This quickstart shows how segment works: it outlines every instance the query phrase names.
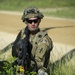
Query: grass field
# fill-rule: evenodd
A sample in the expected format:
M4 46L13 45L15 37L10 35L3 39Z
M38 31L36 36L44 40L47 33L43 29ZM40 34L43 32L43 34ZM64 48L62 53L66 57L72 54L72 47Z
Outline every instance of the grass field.
M27 7L31 6L35 6L42 9L43 10L42 13L43 13L47 16L52 16L61 17L70 18L74 18L75 20L75 0L42 0L44 1L40 0L20 0L22 1L18 0L14 1L16 0L0 0L0 10L4 10L17 11L22 11Z

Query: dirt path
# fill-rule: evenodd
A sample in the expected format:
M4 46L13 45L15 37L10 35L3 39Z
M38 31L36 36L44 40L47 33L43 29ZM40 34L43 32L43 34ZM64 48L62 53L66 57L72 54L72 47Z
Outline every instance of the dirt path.
M46 18L46 16L42 21L40 26L41 28L46 30L47 32L48 30L48 33L54 42L56 42L66 44L75 46L75 20L63 19L50 18ZM0 31L3 32L7 32L12 34L16 34L17 36L18 32L26 25L21 21L21 14L17 15L15 14L11 15L11 14L0 13Z
M61 19L57 18L45 17L41 22L40 28L43 29L48 32L49 35L52 39L54 44L54 48L52 52L51 51L51 56L55 58L53 59L51 60L54 61L58 59L59 58L59 54L60 54L60 58L65 54L71 50L75 49L75 20L69 19ZM0 12L0 49L9 44L13 41L15 40L16 36L21 29L25 27L25 25L21 20L21 14L9 13L11 14L7 13L4 13Z

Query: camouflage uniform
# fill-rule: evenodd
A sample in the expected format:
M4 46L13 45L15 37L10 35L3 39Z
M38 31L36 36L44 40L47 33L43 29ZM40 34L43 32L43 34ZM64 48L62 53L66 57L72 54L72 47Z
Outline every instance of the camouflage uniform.
M34 57L37 64L38 69L46 70L47 67L49 62L50 54L51 51L53 47L53 44L51 39L45 31L44 33L44 31L39 29L39 32L38 30L37 34L30 36L29 40L32 45L32 49L31 52L33 56ZM26 38L25 32L25 28L21 30L18 35L13 45L12 50L12 55L17 57L17 54L16 45L19 40L24 39L25 36ZM31 67L35 66L34 65L34 62L31 62ZM23 15L22 17L23 21L23 23L25 19ZM41 18L44 16L42 15L41 14L42 17Z
M52 41L49 36L48 36L46 32L42 31L39 31L39 32L31 37L30 36L30 40L29 38L31 45L32 43L33 48L32 49L32 53L35 58L35 59L37 62L39 69L41 67L42 69L44 65L46 67L48 65L50 54L51 49L52 51L53 46ZM16 47L17 42L25 37L24 30L25 29L21 30L17 37L17 38L14 43L13 46L13 47L17 48ZM15 56L16 55L17 57L17 53L16 49L14 49L15 51L14 50L13 56ZM16 54L15 55L15 53L16 53Z

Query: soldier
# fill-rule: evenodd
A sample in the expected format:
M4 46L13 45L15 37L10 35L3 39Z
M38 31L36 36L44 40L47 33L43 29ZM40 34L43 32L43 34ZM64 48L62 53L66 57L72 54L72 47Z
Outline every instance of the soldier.
M37 75L48 75L48 73L46 72L48 65L50 56L50 52L51 52L53 47L52 40L51 39L45 31L41 30L40 31L39 25L41 21L42 18L43 20L44 15L35 7L28 7L28 8L24 10L24 12L22 16L22 20L26 25L26 27L20 31L16 39L13 44L12 49L12 56L15 57L13 56L17 57L18 55L18 51L16 50L16 46L19 40L23 39L27 36L25 32L28 32L29 36L28 39L32 46L31 50L31 54L32 54L37 64L37 66L38 70ZM31 66L33 66L33 64L35 63L31 62Z

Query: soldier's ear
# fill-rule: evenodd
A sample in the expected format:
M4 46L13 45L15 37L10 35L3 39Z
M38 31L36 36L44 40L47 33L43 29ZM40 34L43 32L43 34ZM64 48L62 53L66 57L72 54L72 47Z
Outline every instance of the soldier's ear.
M27 24L27 21L25 21L25 24Z
M39 24L41 21L41 19L39 19L38 22Z

